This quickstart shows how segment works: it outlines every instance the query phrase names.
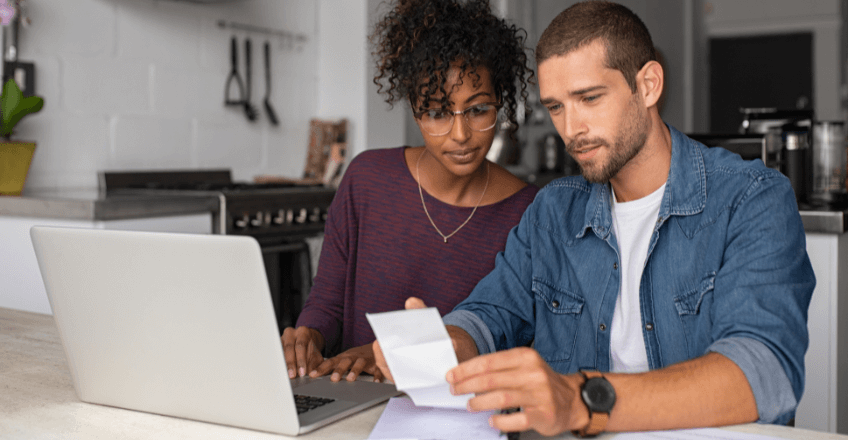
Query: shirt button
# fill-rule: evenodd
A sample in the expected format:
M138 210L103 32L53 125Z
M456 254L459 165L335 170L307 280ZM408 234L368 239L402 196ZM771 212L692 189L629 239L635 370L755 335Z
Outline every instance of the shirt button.
M599 327L601 331L605 331L606 329L606 325L603 323L601 323Z
M553 308L558 308L560 304L559 303L558 301L554 300L553 300L551 304Z
M613 268L615 269L613 270L617 270L618 267L617 262L614 262Z
M653 326L652 323L647 323L645 328L649 331L653 330Z

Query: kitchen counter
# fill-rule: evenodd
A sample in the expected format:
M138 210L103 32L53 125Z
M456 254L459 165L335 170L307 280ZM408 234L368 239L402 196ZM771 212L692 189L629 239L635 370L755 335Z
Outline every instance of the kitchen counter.
M800 212L806 233L819 233L842 234L848 231L848 209L839 211L827 210L801 210Z
M221 438L288 439L292 437L170 417L81 402L75 394L70 373L55 324L51 316L0 308L0 373L0 417L0 430L4 438L39 439L71 438L80 439L150 439L214 439ZM302 439L366 439L385 408L384 403L297 438ZM848 436L773 425L746 424L722 428L729 431L770 436L774 438L817 440L848 440ZM543 438L535 432L525 432L521 438L527 440ZM610 432L599 436L598 440L611 440L616 436ZM554 438L561 439L573 439L572 435L566 433Z
M160 195L152 196L135 195L129 196L107 196L99 194L97 190L82 190L49 191L31 192L24 196L18 197L8 196L0 198L0 216L8 216L99 221L171 216L204 213L216 213L219 209L219 200L213 196Z
M21 197L0 197L0 216L9 216L85 220L112 220L192 214L208 212L215 213L219 211L219 200L213 196L190 196L168 195L144 196L140 195L124 196L103 196L95 190L69 190L65 191L35 192ZM840 234L848 232L848 209L840 211L810 210L805 209L800 211L806 232Z

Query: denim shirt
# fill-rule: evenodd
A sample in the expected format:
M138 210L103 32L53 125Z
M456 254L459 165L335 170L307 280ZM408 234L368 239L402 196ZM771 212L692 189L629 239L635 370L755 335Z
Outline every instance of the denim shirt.
M672 142L671 165L659 213L651 238L640 284L642 331L650 369L657 369L717 351L735 362L745 374L756 398L760 422L784 423L792 418L804 386L804 357L808 344L807 311L816 280L806 251L805 234L789 179L758 161L743 161L739 156L720 148L708 148L670 127ZM495 269L480 282L468 297L443 319L445 324L460 326L473 337L481 354L531 344L557 373L573 373L581 369L610 370L610 327L621 280L619 250L612 226L609 185L589 183L578 175L555 180L542 189L509 235L505 250L497 255Z

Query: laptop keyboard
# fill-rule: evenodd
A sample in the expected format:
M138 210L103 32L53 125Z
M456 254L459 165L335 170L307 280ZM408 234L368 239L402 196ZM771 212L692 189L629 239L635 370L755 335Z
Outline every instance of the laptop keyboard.
M305 413L305 412L319 407L335 401L335 399L316 397L312 396L300 395L295 394L294 396L298 415L299 414Z

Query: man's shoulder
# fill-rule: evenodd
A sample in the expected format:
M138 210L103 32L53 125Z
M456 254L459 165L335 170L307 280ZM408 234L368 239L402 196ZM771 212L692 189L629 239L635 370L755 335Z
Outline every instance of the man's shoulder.
M535 226L547 230L570 236L576 235L584 228L586 212L592 196L594 184L589 183L581 176L565 176L552 181L539 190L528 211Z
M592 191L592 184L587 181L580 175L568 176L558 178L550 182L539 190L536 198L548 202L555 200L559 201L585 198L589 197Z
M754 187L784 186L791 187L787 178L777 170L766 167L761 159L749 160L743 159L737 154L720 147L707 147L702 144L693 141L694 145L699 149L704 159L704 169L707 180L708 189L721 192L748 192Z
M766 167L761 159L749 160L743 159L741 156L722 147L708 147L696 141L692 140L692 145L700 150L704 158L705 170L708 174L724 174L730 176L737 175L741 178L746 179L765 179L772 178L782 175L776 170Z
M696 141L691 141L692 155L701 155L704 169L703 174L706 179L704 187L706 198L706 205L702 214L711 217L727 209L733 210L754 199L758 200L758 204L771 204L775 207L779 204L785 204L795 196L789 197L793 191L789 180L777 170L769 168L760 160L744 160L737 154L720 147L708 147Z

